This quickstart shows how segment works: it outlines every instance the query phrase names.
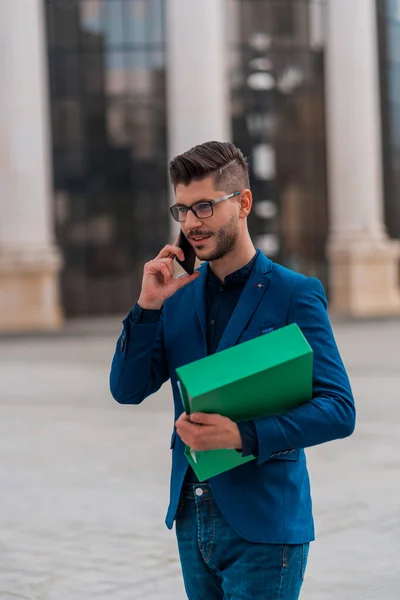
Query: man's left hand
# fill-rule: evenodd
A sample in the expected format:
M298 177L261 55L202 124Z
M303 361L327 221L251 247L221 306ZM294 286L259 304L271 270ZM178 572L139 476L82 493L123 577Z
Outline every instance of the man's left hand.
M236 423L226 417L216 414L194 413L190 415L183 413L175 423L178 434L184 443L195 451L219 449L236 449L240 450L242 447L242 441L239 429Z

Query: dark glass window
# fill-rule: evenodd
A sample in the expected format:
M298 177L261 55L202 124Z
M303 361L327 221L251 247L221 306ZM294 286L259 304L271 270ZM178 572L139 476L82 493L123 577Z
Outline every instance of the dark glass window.
M252 186L255 203L250 222L251 231L256 243L272 258L296 270L318 277L328 286L327 263L325 251L328 231L328 215L324 97L324 24L326 16L326 4L324 0L227 0L227 15L230 43L229 48L232 114L234 140L250 158Z
M56 233L65 261L62 277L63 302L68 315L125 312L131 307L139 292L143 262L154 256L169 236L166 134L165 47L165 0L45 0L52 125Z
M377 0L380 78L381 92L383 162L385 199L385 220L388 233L391 237L400 238L400 104L400 2L396 0Z

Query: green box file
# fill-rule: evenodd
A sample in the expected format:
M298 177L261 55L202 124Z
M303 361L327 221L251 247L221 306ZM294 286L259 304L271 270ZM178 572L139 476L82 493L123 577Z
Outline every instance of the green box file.
M188 415L194 412L217 413L230 418L236 422L245 421L284 413L312 399L313 352L297 324L292 324L263 335L181 367L176 370L178 382L184 408ZM200 482L255 459L252 455L244 458L239 451L228 449L194 451L186 445L185 454Z

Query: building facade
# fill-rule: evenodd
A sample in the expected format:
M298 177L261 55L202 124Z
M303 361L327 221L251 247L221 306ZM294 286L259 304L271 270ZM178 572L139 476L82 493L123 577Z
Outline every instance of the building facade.
M3 192L0 197L0 330L58 328L64 316L126 313L139 293L143 263L176 234L176 225L169 220L168 205L173 201L166 171L170 157L208 139L233 140L250 159L254 208L249 225L256 245L274 260L322 280L328 292L332 310L353 316L399 315L400 164L399 160L400 0L201 0L26 0L23 11L17 2L0 5L0 33L5 51L0 56L0 178Z

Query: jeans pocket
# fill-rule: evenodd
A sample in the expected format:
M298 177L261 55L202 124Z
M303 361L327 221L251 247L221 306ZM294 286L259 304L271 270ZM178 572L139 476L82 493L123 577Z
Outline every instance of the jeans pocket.
M282 546L282 567L285 568L287 567L291 569L296 579L298 573L302 582L304 580L308 559L309 543L304 544L289 545L287 544Z

